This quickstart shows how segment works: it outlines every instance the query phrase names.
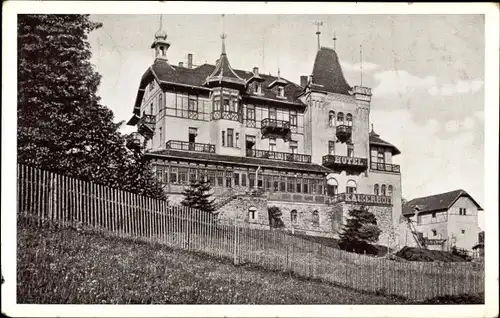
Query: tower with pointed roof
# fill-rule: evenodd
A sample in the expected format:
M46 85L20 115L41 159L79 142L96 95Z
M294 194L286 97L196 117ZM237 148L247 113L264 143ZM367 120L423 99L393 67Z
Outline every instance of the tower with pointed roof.
M154 40L151 46L151 48L155 50L155 59L161 60L168 61L167 56L167 51L170 46L170 44L167 40L167 33L163 28L163 17L164 16L160 15L160 25L159 30L155 33Z

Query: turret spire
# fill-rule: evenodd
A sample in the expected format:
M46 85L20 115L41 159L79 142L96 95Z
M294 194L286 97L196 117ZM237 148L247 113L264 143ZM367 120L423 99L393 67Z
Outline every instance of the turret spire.
M320 26L324 25L323 24L323 22L321 21L317 22L314 22L314 23L317 27L317 33L316 31L317 39L317 49L319 52L320 48L320 34L321 34L320 30Z
M158 59L162 60L167 61L167 56L166 54L168 49L170 45L167 41L167 34L165 30L163 28L163 16L161 15L160 14L159 29L155 34L154 39L154 41L151 46L152 49L155 49L155 58Z
M334 32L333 40L334 44L334 50L336 50L336 44L337 38L335 33L335 29Z
M222 32L220 38L221 36L222 42L222 49L221 54L226 54L225 41L225 40L227 36L225 33L224 14L221 15L222 19Z

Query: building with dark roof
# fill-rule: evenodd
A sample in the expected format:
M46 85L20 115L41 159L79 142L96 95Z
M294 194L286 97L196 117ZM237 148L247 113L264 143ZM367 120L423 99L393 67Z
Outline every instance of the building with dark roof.
M170 46L165 32L158 32L152 46L157 57L141 78L129 125L138 127L130 142L131 147L143 146L156 174L173 202L180 202L182 189L192 181L203 176L211 182L218 205L220 218L237 217L246 222L269 226L267 211L258 211L249 195L251 189L261 189L259 202L267 201L267 206L279 206L283 213L283 221L287 228L315 235L337 236L349 209L361 205L369 206L376 215L383 230L380 243L396 245L395 231L401 214L401 168L391 161L400 151L369 128L371 88L357 86L351 87L344 77L337 53L331 48L319 47L312 68L312 75L301 76L299 85L283 77L278 69L277 75L260 74L258 67L248 70L235 69L230 63L223 34L221 53L215 65L207 64L193 66L193 56L189 53L187 63L172 64L168 61L167 52ZM231 203L231 198L240 197L238 205ZM252 214L245 213L251 208Z
M478 243L477 238L480 231L478 224L478 212L483 210L474 198L464 190L460 189L453 191L416 198L409 201L403 205L402 215L411 219L414 222L416 231L420 233L423 238L430 242L435 242L434 246L427 246L433 249L447 250L454 246L459 249L471 250Z

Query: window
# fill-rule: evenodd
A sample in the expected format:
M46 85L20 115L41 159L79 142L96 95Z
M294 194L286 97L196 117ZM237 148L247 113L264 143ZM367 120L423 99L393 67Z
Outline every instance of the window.
M432 232L433 236L437 236L437 230L433 229L432 228Z
M162 143L163 139L163 130L162 128L164 127L159 127L159 140L160 144Z
M291 153L297 153L298 146L298 142L296 141L290 141L289 144L289 148Z
M238 107L238 101L236 100L232 100L232 103L230 103L230 111L232 112L236 112Z
M309 194L309 179L303 179L303 193L307 194L308 192Z
M316 209L314 212L313 210L312 217L312 222L314 227L318 227L319 225L319 213Z
M275 120L277 119L277 109L275 108L269 108L269 118Z
M375 195L379 195L379 186L380 185L376 184L374 186L374 193Z
M381 188L381 194L382 196L386 196L386 185L382 185Z
M292 193L295 192L295 178L291 177L288 177L287 180L288 182L287 191Z
M317 180L313 179L311 179L310 182L310 191L312 194L316 194L317 192Z
M285 192L286 190L286 177L284 176L283 175L280 179L280 190L281 192Z
M330 127L334 127L335 125L335 112L333 111L329 111L329 125Z
M299 177L296 181L296 191L297 193L301 193L302 191L302 179L300 178Z
M461 229L461 234L465 234L465 229Z
M271 189L271 185L272 179L271 181L271 176L266 176L268 175L264 176L264 180L265 188L266 190L270 190Z
M253 105L247 105L247 119L250 120L255 120L255 106Z
M385 157L384 150L382 149L378 149L378 155L377 153L378 163L384 163L385 161Z
M291 222L293 224L297 224L297 212L295 209L290 212Z
M357 187L355 181L351 180L349 180L346 185L346 192L349 193L356 193Z
M239 133L236 133L235 136L235 147L239 148Z
M337 122L339 125L343 125L344 123L344 114L341 112L339 112L337 116Z
M388 196L392 196L393 192L393 187L394 186L390 185L388 187Z
M432 212L432 218L436 218L436 212Z
M151 102L150 107L149 115L154 115L154 104L152 103Z
M354 157L354 145L352 144L347 144L347 156L350 157Z
M459 208L459 215L466 215L466 208Z
M213 108L214 111L219 111L220 109L220 97L214 97Z
M188 102L188 118L194 119L198 119L198 105L197 101L196 96L190 96Z
M327 180L327 195L332 196L336 195L338 192L338 183L336 179L335 179L332 178ZM323 193L318 193L321 194Z
M188 169L186 168L179 168L179 183L182 184L187 184L187 179Z
M242 186L246 187L247 183L247 180L246 175L247 174L243 173L241 175L241 186Z
M227 172L225 173L226 179L226 186L227 188L231 188L232 186L232 174L233 176L232 172Z
M225 98L223 102L224 102L224 106L223 110L225 111L229 111L230 109L230 100Z
M224 180L223 179L224 172L222 171L217 171L217 186L222 187L223 185Z
M248 176L249 183L249 187L252 188L256 187L255 186L255 174L251 173Z
M222 146L225 146L225 131L222 131L222 137L221 135L222 139Z
M214 186L216 185L215 180L215 171L211 170L210 169L207 173L207 181L211 184L209 185Z
M194 144L196 140L197 134L197 128L191 127L189 127L188 132L188 140L190 144L189 143L190 150L195 150L194 148Z
M269 150L272 151L276 151L276 139L274 138L270 138L269 141Z
M261 94L261 84L257 82L255 82L254 85L254 92L257 94Z
M158 113L162 112L164 108L163 103L163 93L160 93L158 96Z
M254 206L250 207L248 211L249 211L249 220L253 220L257 219L257 210Z
M234 184L235 186L239 186L239 173L234 173L234 178L233 176L234 180Z
M274 192L278 192L279 190L279 176L274 176L273 179L273 190Z
M278 86L277 89L278 93L278 97L284 97L284 87Z
M352 114L348 113L346 116L347 126L352 127L353 123L353 119Z
M227 131L227 147L234 147L233 141L234 133L234 129L228 128Z
M290 109L289 116L290 126L292 127L296 127L297 125L297 111L291 110Z
M335 141L329 141L328 144L328 154L333 155L335 155Z
M177 182L177 168L171 167L169 173L169 183L174 184L178 183Z
M197 170L192 168L190 168L189 171L189 183L195 183L197 180Z

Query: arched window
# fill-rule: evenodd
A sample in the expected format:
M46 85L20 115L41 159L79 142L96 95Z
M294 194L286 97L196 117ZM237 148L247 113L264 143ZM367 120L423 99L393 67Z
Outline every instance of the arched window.
M382 196L386 196L386 185L382 185L381 188L381 194Z
M297 222L297 212L295 209L290 212L291 222L292 224L296 224Z
M347 126L348 126L352 127L353 123L353 118L352 114L348 113L346 116Z
M388 187L388 196L392 196L393 194L393 187L394 186L390 185Z
M343 125L344 123L344 114L341 112L339 112L337 116L337 122L339 125Z
M329 125L330 127L334 127L335 125L335 112L333 111L329 111Z
M376 184L374 186L374 193L375 195L379 195L379 186L380 185Z
M355 181L353 180L348 180L346 184L346 193L356 193L357 189L357 186Z
M257 218L257 209L255 207L251 206L248 211L249 215L249 220L256 220Z
M336 179L332 178L331 178L327 180L327 195L332 196L336 195L338 192L338 183Z
M313 210L312 217L312 222L314 227L318 227L319 225L319 213L316 209L314 212Z

